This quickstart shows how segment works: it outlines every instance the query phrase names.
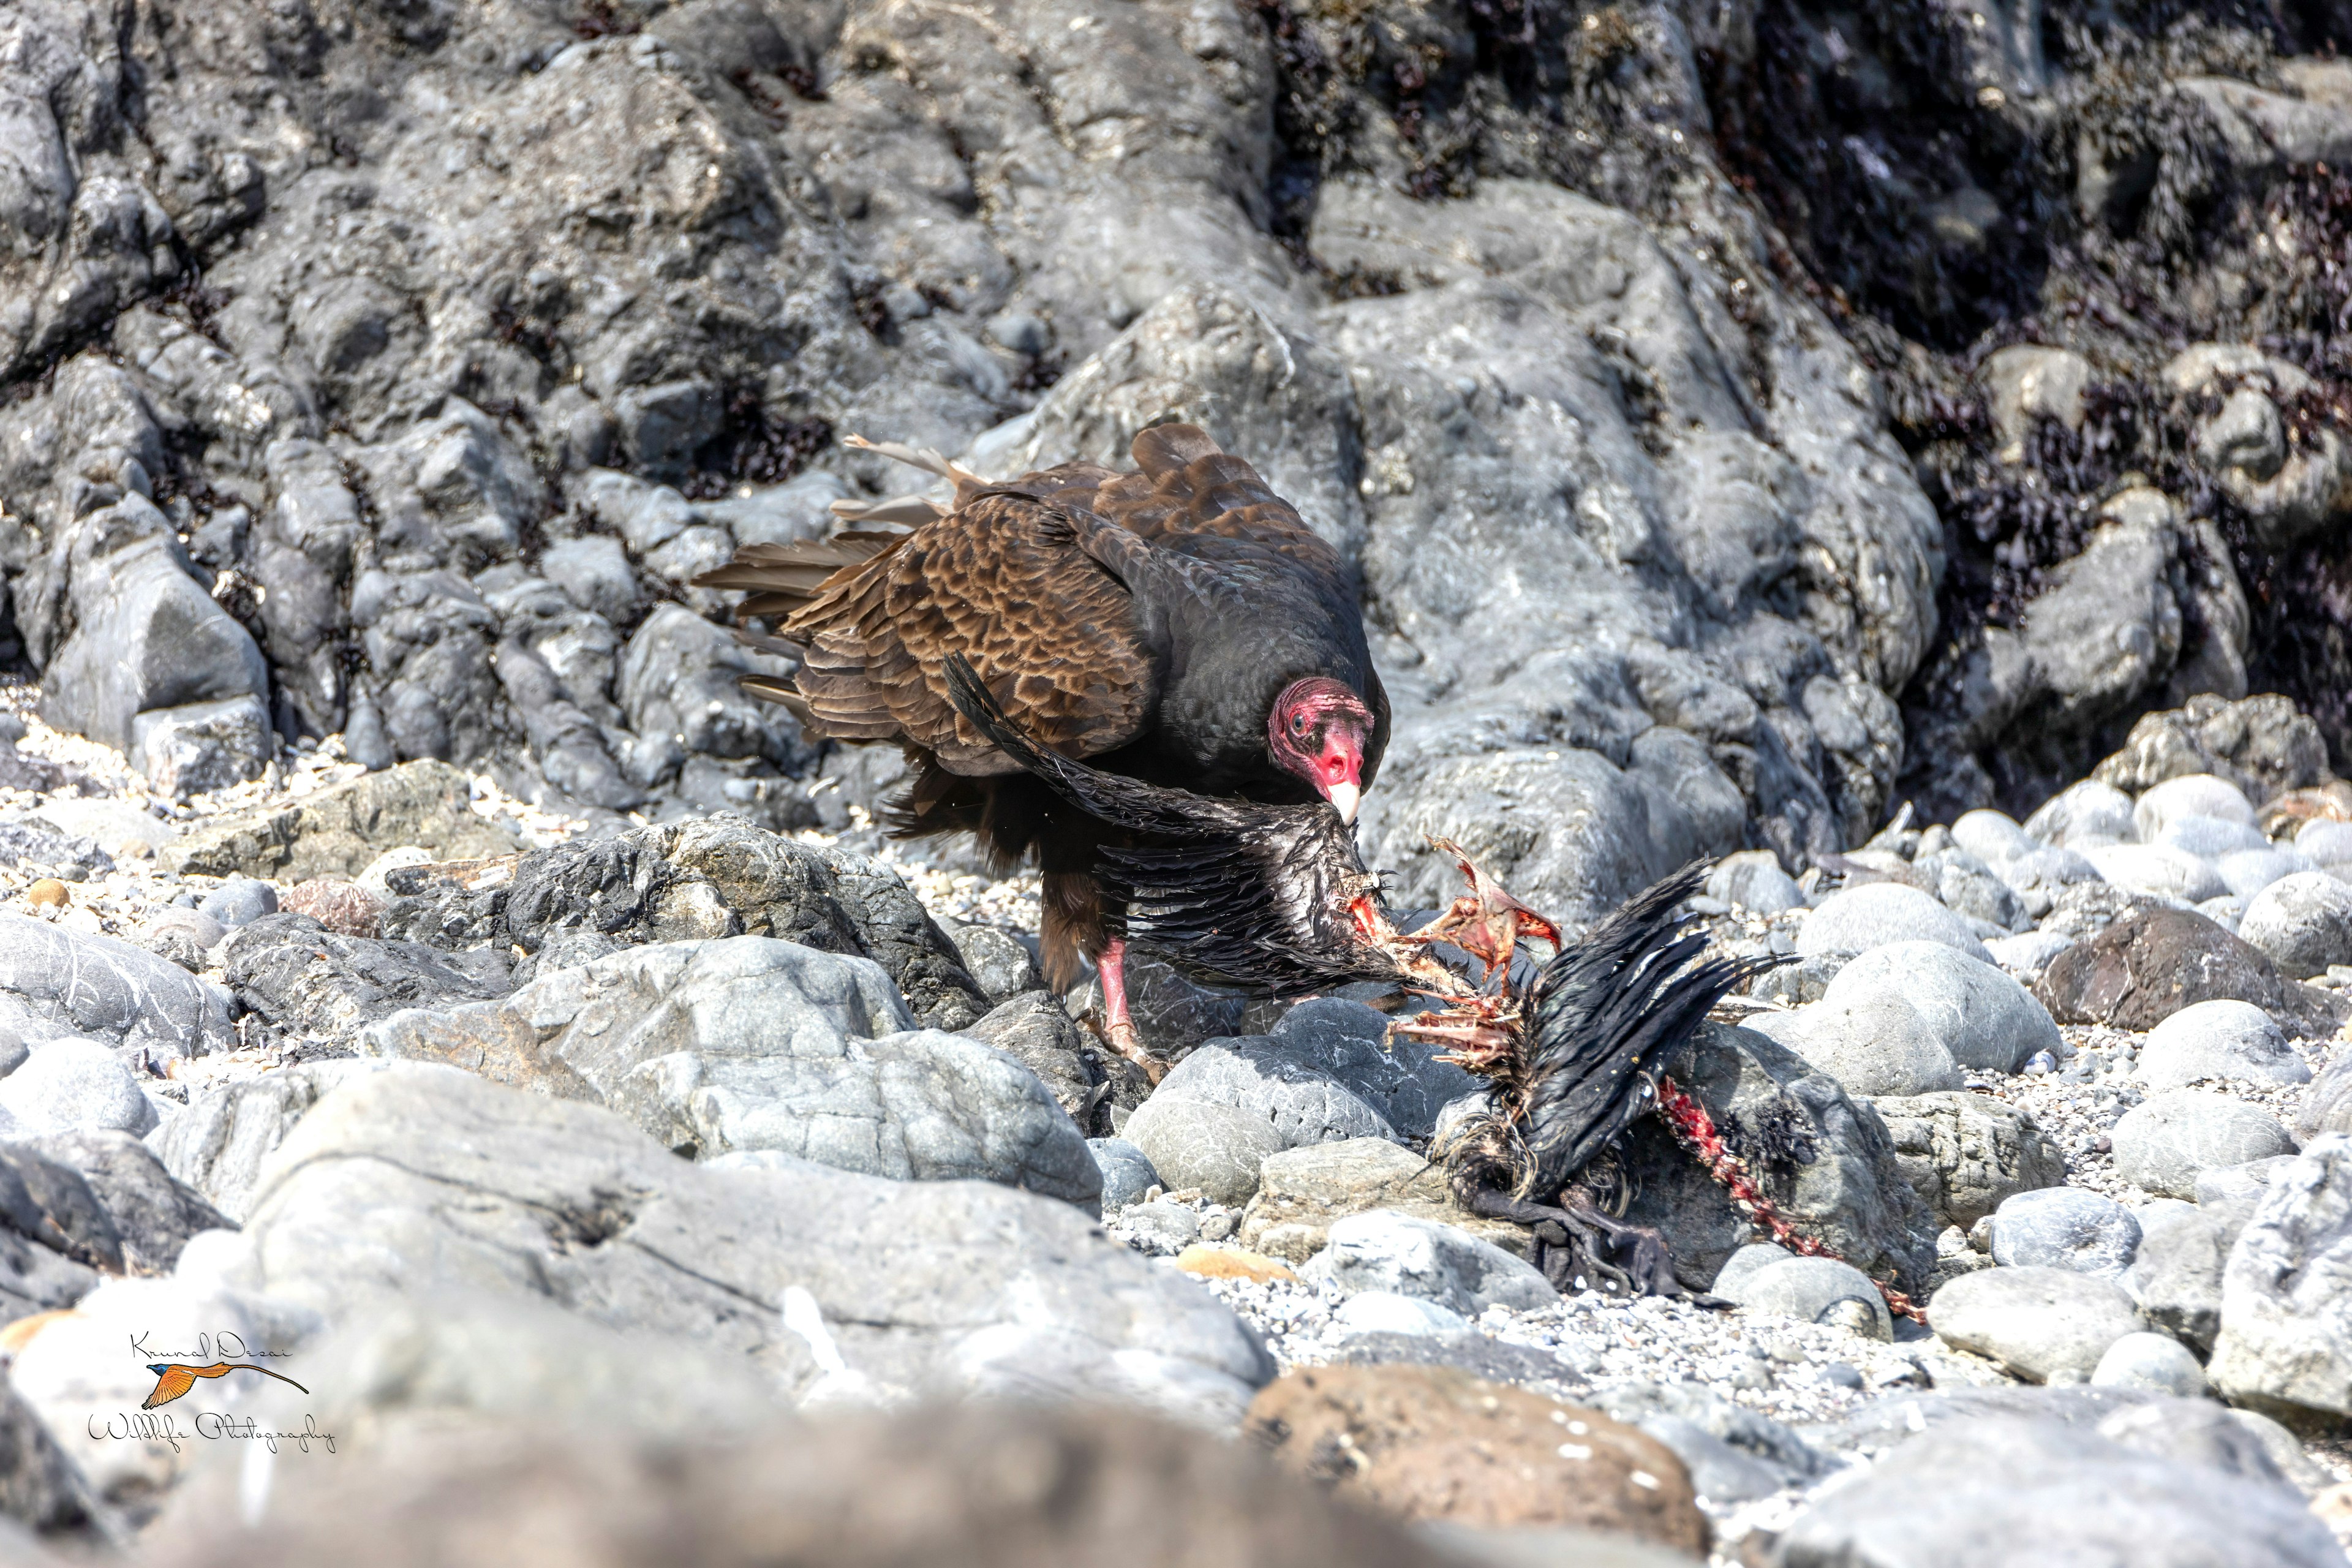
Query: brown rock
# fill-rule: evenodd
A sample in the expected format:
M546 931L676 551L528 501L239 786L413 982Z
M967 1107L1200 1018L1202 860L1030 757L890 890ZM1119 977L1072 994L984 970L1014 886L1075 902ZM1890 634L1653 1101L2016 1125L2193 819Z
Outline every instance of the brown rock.
M1442 1169L1385 1138L1361 1138L1290 1149L1268 1156L1261 1163L1259 1188L1245 1210L1238 1237L1244 1246L1296 1264L1324 1249L1330 1225L1352 1214L1384 1209L1457 1226L1524 1258L1529 1255L1529 1237L1521 1227L1469 1215L1454 1203Z
M1247 1426L1284 1463L1330 1486L1339 1495L1412 1521L1439 1521L1478 1528L1572 1528L1617 1532L1705 1556L1711 1534L1682 1462L1658 1440L1601 1414L1445 1367L1392 1365L1298 1368L1259 1392L1251 1407Z
M1195 1245L1183 1249L1175 1259L1176 1268L1203 1278L1234 1279L1255 1282L1295 1281L1299 1278L1288 1267L1261 1254L1241 1249L1222 1249Z
M2265 954L2200 914L2186 910L2151 909L2130 915L2062 952L2053 961L2033 990L2061 1024L2100 1024L2143 1033L2182 1008L2209 999L2238 999L2266 1008L2291 1034L2325 1038L2352 1016L2352 1003L2284 977Z
M509 1563L574 1563L610 1568L898 1568L925 1563L972 1568L1445 1568L1457 1560L1271 1466L1246 1447L1117 1410L1025 1409L999 1405L924 1409L898 1416L794 1424L684 1446L594 1434L407 1428L363 1447L358 1443L280 1481L258 1526L239 1525L232 1465L181 1489L150 1538L159 1568L242 1568L254 1563L334 1563L345 1568L505 1568Z
M335 878L315 878L300 882L279 897L279 910L310 916L331 931L348 936L375 938L381 930L382 905L372 894L353 882Z
M25 893L27 902L37 908L65 909L70 902L69 892L63 882L54 878L42 878L33 882Z

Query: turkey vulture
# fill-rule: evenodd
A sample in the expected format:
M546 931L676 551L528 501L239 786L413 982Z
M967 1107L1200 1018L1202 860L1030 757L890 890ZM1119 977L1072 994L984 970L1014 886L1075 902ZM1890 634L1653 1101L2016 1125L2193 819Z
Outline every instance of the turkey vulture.
M1129 1016L1123 981L1125 905L1098 875L1101 854L1131 836L1039 780L964 717L949 697L948 659L960 654L1009 718L1045 746L1110 775L1274 805L1334 805L1343 825L1373 779L1389 733L1389 704L1370 659L1357 592L1347 565L1249 466L1188 424L1147 428L1131 444L1137 472L1075 462L993 484L927 453L873 447L953 479L952 503L906 501L838 510L864 522L911 522L908 531L861 528L824 542L747 547L698 584L746 591L744 616L772 618L773 635L747 641L801 661L793 678L744 677L745 689L789 706L813 735L848 742L898 742L916 770L888 824L902 837L971 830L1003 869L1034 852L1043 872L1042 931L1045 975L1058 990L1076 983L1081 956L1096 962L1104 985L1106 1037L1121 1051L1155 1067Z
M1619 1190L1612 1152L1631 1123L1654 1109L1752 1217L1797 1251L1823 1250L1781 1220L1697 1104L1662 1074L1659 1064L1731 989L1783 960L1706 957L1706 933L1683 906L1704 888L1706 864L1692 865L1643 890L1573 943L1448 843L1468 884L1465 896L1419 931L1398 932L1381 906L1379 880L1361 867L1351 835L1326 805L1274 806L1215 800L1101 773L1038 744L1008 718L968 665L949 661L950 698L976 728L1060 796L1131 837L1102 850L1100 873L1142 935L1201 968L1281 994L1373 979L1433 996L1444 1008L1392 1025L1395 1035L1451 1047L1447 1057L1489 1084L1484 1106L1442 1130L1432 1151L1465 1208L1531 1227L1538 1263L1561 1289L1583 1279L1629 1291L1684 1295L1662 1238L1610 1213ZM1556 952L1526 985L1513 983L1511 959L1524 936L1545 940ZM1433 961L1430 946L1444 942L1484 967L1476 978Z

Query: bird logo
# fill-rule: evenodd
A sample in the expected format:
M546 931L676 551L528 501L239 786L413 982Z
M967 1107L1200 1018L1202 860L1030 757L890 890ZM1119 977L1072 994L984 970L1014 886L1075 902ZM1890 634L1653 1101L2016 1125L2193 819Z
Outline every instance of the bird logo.
M178 1363L150 1363L148 1370L157 1375L159 1381L140 1408L151 1410L181 1398L192 1390L198 1379L216 1379L236 1370L249 1370L287 1382L307 1394L307 1388L289 1377L253 1363L219 1362L209 1365L198 1366Z

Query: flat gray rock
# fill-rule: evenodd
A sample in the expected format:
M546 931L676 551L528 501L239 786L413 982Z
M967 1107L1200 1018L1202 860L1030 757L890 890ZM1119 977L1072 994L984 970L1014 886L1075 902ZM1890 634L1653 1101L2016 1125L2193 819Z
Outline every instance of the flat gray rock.
M643 1419L694 1423L696 1406L723 1415L771 1397L790 1403L1004 1396L1138 1403L1196 1423L1229 1428L1275 1366L1255 1334L1198 1285L1110 1243L1074 1206L984 1182L900 1183L763 1154L764 1169L709 1170L679 1159L615 1113L439 1068L367 1074L329 1094L298 1124L268 1163L225 1279L323 1312L345 1337L341 1357L403 1355L417 1372L399 1386L352 1377L339 1398L526 1413L531 1407L628 1426ZM676 1373L667 1389L646 1371Z
M2044 1006L2016 980L1991 963L1977 960L1948 945L1932 942L1901 942L1884 944L1859 954L1831 981L1822 999L1823 1006L1882 996L1898 997L1917 1012L1955 1064L1965 1070L2014 1074L2038 1050L2058 1051L2062 1043L2058 1028ZM1861 1092L1906 1092L1864 1089Z
M2203 1173L2295 1152L2294 1139L2273 1117L2252 1106L2208 1091L2183 1089L2156 1094L2118 1119L2112 1131L2115 1169L2125 1180L2159 1195L2185 1198L2194 1197L2197 1179Z
M1099 1172L1079 1130L1035 1076L1010 1056L961 1036L914 1029L896 988L877 963L757 936L639 946L536 981L503 999L436 1012L405 1011L366 1031L367 1050L388 1058L444 1062L542 1092L612 1105L671 1149L698 1156L767 1150L898 1180L988 1179L1091 1205L1099 1196Z
M231 1048L236 1040L225 994L202 983L170 960L107 936L79 932L26 916L0 913L0 995L14 997L31 1019L52 1026L50 1033L79 1035L160 1059L205 1055Z
M2041 1266L1981 1269L1946 1283L1927 1303L1929 1325L1947 1343L1992 1358L2029 1382L2044 1382L2060 1373L2086 1380L2113 1342L2142 1327L2131 1300L2112 1281L2068 1269Z

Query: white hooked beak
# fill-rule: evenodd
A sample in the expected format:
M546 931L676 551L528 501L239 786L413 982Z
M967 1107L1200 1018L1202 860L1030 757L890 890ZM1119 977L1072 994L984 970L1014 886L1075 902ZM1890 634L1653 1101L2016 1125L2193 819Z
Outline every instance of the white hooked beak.
M1330 786L1327 797L1338 811L1344 823L1352 825L1358 813L1361 795L1360 788L1354 784L1343 782Z

